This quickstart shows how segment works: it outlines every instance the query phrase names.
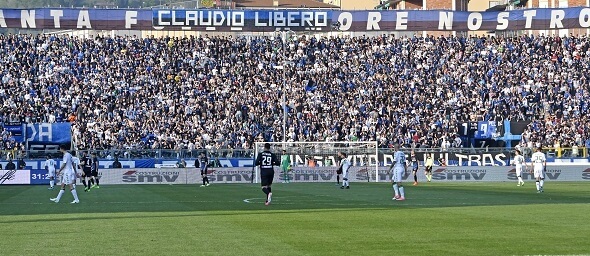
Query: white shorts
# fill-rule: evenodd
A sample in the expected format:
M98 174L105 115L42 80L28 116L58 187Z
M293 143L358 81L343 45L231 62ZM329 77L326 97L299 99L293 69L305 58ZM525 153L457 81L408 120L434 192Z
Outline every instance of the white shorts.
M56 176L56 170L54 169L49 169L48 172L48 178L55 178Z
M74 184L76 180L76 174L74 173L65 173L62 175L61 182L62 184L69 185Z
M395 167L393 171L392 180L392 181L397 183L398 182L402 182L404 172L404 168L402 167Z
M542 166L535 166L534 169L534 177L535 179L539 178L544 179L544 167Z
M523 166L521 165L516 165L516 175L517 177L521 177L522 172L523 168Z

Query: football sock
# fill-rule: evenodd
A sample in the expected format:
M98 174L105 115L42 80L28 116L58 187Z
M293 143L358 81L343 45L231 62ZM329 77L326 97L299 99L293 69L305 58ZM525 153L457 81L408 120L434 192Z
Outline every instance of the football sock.
M399 190L400 194L401 197L405 197L404 187L403 186L399 186Z
M523 181L521 177L518 177L518 181L519 183L523 183Z
M418 175L414 174L414 182L417 182L417 176Z
M206 183L206 177L203 177L202 181L202 185L205 185Z
M431 177L433 177L429 174L426 175L428 181L431 181Z
M272 191L271 187L269 187L267 188L268 192L269 193L273 192Z
M204 180L208 185L209 183L209 181L208 176L205 176Z
M393 186L394 191L395 195L395 196L399 196L399 191L398 187L399 188L397 183L396 182Z
M337 184L340 184L340 175L337 175Z
M540 188L543 189L544 182L545 181L541 179L539 183L540 184Z
M267 187L263 187L262 190L267 196L269 192Z
M88 181L90 181L93 186L94 184L95 183L93 178L92 178Z
M538 181L536 181L536 187L539 192L540 189L540 182Z
M84 179L82 179L82 184L83 182L84 187L88 187L87 184L86 180Z
M100 179L96 178L95 177L96 185L99 186L99 180Z
M60 192L59 191L57 198L56 196L57 200L57 201L61 201L60 200L65 191L64 189L61 189Z
M53 189L54 185L54 180L50 180L50 187L52 187Z
M79 201L77 193L75 188L74 187L71 191L72 194L75 200L75 201Z

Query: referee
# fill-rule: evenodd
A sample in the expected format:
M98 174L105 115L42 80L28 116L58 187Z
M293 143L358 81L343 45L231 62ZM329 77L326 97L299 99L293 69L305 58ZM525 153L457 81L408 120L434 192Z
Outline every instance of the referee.
M272 193L271 187L274 177L274 166L279 166L280 163L275 154L270 151L270 144L265 142L264 147L264 151L259 153L256 159L255 165L260 167L261 181L262 191L266 194L267 198L265 205L269 205L271 201Z

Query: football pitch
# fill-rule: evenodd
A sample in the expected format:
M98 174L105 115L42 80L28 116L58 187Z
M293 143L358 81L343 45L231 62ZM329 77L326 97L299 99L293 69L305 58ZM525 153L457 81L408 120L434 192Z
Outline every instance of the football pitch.
M392 189L388 183L353 183L350 190L343 190L331 183L298 183L273 185L273 205L265 206L260 186L253 184L217 184L204 188L193 185L111 185L85 192L78 186L81 204L71 205L72 196L67 190L60 203L49 202L49 198L56 196L58 190L49 191L45 186L0 186L0 255L288 255L542 255L590 254L590 182L545 182L545 193L537 194L533 182L526 183L524 187L517 187L515 183L475 183L422 183L418 186L406 185L406 201L391 201Z

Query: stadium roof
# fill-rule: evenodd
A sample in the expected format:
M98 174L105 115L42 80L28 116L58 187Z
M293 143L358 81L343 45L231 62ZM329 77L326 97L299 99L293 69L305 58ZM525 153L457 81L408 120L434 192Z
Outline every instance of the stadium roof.
M341 8L338 6L324 3L319 1L313 0L279 0L279 6L277 7L273 6L273 0L235 0L236 7L239 8Z

